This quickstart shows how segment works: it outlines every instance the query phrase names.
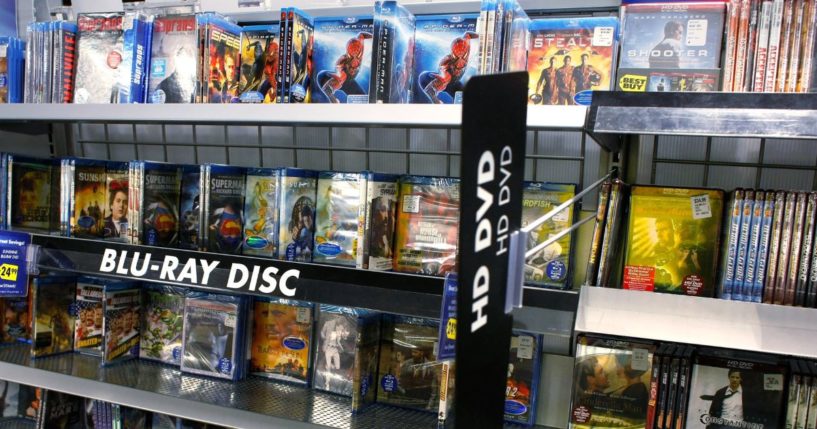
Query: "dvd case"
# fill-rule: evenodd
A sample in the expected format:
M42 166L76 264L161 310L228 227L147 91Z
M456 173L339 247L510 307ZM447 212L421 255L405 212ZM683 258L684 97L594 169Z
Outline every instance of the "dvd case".
M794 227L796 215L795 210L796 208L797 192L785 192L785 203L784 216L782 220L782 230L780 234L780 239L777 268L774 281L774 304L784 304L786 292L788 271L790 258L791 246L795 236Z
M278 258L290 261L311 262L313 254L315 225L315 204L317 193L317 173L314 171L290 168L281 169L278 211L279 215L277 231L278 237Z
M53 188L60 189L60 175L54 161L47 159L29 158L8 154L9 186L7 208L7 219L10 229L33 232L48 233L59 230L59 216L60 210L52 210L52 205L56 205L59 198L58 192L52 192Z
M31 335L32 325L32 302L33 294L31 290L33 286L34 278L29 281L29 292L27 297L4 297L0 302L0 307L3 311L2 328L2 332L0 332L0 343L7 344L22 342L23 343L31 343L32 339Z
M199 239L202 207L201 194L202 185L201 183L203 166L193 165L186 165L182 167L182 173L179 214L180 214L179 231L179 247L183 249L194 250L200 250L201 243Z
M580 18L556 18L536 19L531 22L531 42L527 60L529 76L528 95L529 103L544 105L561 105L588 104L590 91L597 90L609 90L613 87L618 44L618 17L582 17Z
M146 284L143 288L143 302L142 325L139 353L140 359L146 359L158 361L176 366L180 365L181 357L185 299L185 290L177 287L157 284Z
M780 258L780 247L784 222L786 191L777 191L775 194L774 209L772 225L769 246L767 269L766 275L764 279L763 294L763 303L773 303L775 295L777 273L777 269Z
M234 380L242 378L243 358L245 344L243 338L245 300L241 297L209 294L198 292L189 294L185 299L181 369L184 372Z
M84 399L80 397L52 390L41 389L41 400L37 414L37 428L79 429L84 428Z
M314 304L299 301L271 298L269 299L256 299L254 303L253 320L252 345L250 359L250 373L252 374L308 386L311 370L311 359Z
M244 103L276 103L277 89L276 73L280 59L278 51L280 42L279 25L274 24L267 25L243 26L241 34L241 61L239 91L239 102Z
M79 31L77 67L75 81L74 104L107 104L119 102L118 86L123 58L124 21L125 17L123 13L94 13L92 14L80 14L77 19L77 23Z
M154 20L151 50L151 57L148 84L148 99L150 103L193 103L199 90L202 76L197 66L200 48L197 32L197 16L192 14L178 15L159 16Z
M81 238L102 238L104 234L107 200L107 169L106 161L102 161L82 159L69 159L71 171L71 177L66 185L69 190L70 236Z
M76 277L71 276L41 275L34 278L31 290L32 297L32 340L31 357L36 358L73 351L74 342L74 318L70 311L75 302L77 282Z
M628 205L624 204L624 200L629 192L629 186L617 178L611 181L606 223L602 240L602 244L600 253L596 285L602 287L610 287L614 278L619 277L613 275L614 266L617 266L618 255L617 254L621 252L615 252L622 238L622 234L624 219L628 209Z
M572 275L573 267L571 259L573 243L573 234L567 234L527 259L525 265L525 282L529 284L566 289L570 289L572 282ZM572 184L556 184L537 182L527 182L523 189L522 212L522 226L524 227L573 197L576 192L576 186ZM573 205L558 213L550 219L529 233L526 246L527 251L573 225L574 216Z
M395 256L394 267L395 271L441 276L455 269L457 253L460 201L458 179L414 176L406 176L400 181L395 242Z
M735 272L739 242L740 228L742 219L744 198L744 190L740 189L735 189L729 202L729 216L727 220L727 233L726 247L722 257L720 285L718 291L718 296L723 299L727 300L731 300L735 286Z
M200 246L205 250L220 253L236 254L240 253L243 240L244 218L244 195L246 183L246 169L242 167L234 167L225 165L207 164L204 169L206 188L203 187L204 202L201 221L205 222L200 227Z
M104 298L105 280L96 278L83 276L77 279L74 333L74 351L90 355L101 356L103 343Z
M428 411L437 411L439 403L439 386L441 374L441 362L437 362L435 344L438 339L439 321L406 316L384 315L380 352L380 364L378 370L379 387L377 394L377 402Z
M415 42L412 94L412 102L417 103L444 104L461 104L463 91L468 79L478 72L478 55L470 53L478 51L480 42L477 30L478 14L465 14L463 15L439 15L421 16L416 19Z
M129 187L128 166L128 162L123 162L107 161L106 167L105 203L103 207L102 237L106 240L126 242L128 223L128 199Z
M364 184L359 173L322 172L318 174L316 225L313 261L322 263L349 266L355 266L358 239L358 220L360 209L362 188Z
M751 297L751 302L762 302L764 285L766 281L767 261L770 265L772 258L769 254L771 247L771 237L773 226L773 216L775 208L775 192L767 191L763 209L763 213L758 252Z
M311 75L314 64L313 59L314 37L314 23L311 17L297 8L292 8L292 18L288 21L287 45L287 75L285 76L287 96L286 102L293 103L309 103L311 99Z
M655 345L631 341L624 341L586 336L581 336L577 339L573 389L569 429L589 428L645 427L649 398L649 386Z
M204 55L203 82L207 82L207 89L203 94L202 103L232 103L239 102L239 84L240 77L239 73L241 52L241 27L229 21L224 17L214 13L206 13L198 16L199 20L204 20L204 26L206 33L204 37L205 46L200 46Z
M605 181L600 187L598 194L598 200L593 232L586 270L585 279L585 284L592 286L598 286L597 281L598 271L602 249L604 232L606 227L606 222L608 206L610 199L611 182Z
M414 64L415 30L415 16L396 1L376 1L375 5L374 28L374 44L376 48L372 58L374 77L370 82L369 99L371 103L393 103L402 104L411 102Z
M248 168L246 178L244 216L245 216L244 233L244 239L242 253L248 255L275 257L278 253L278 233L277 235L279 200L278 195L280 183L280 170L268 168Z
M623 288L628 289L712 297L714 293L721 221L723 206L723 191L708 189L650 187L646 186L634 186L632 190L628 234L625 250Z
M735 273L734 286L732 289L732 300L743 301L743 286L745 279L748 255L750 250L750 236L754 219L753 214L753 210L755 202L755 192L752 190L745 190L741 216L741 223L739 232L737 256L735 266Z
M398 176L371 172L362 172L361 176L363 183L361 190L358 217L356 264L357 268L380 271L393 270L393 253L397 206Z
M529 426L534 424L536 419L537 396L539 387L542 343L541 335L519 331L513 331L511 338L511 344L507 374L505 397L505 421Z
M103 321L104 341L102 349L102 364L106 365L126 359L137 357L140 340L141 308L141 290L135 282L109 282L105 285L104 294L104 317Z
M373 26L373 16L358 16L315 18L314 31L315 42L313 48L314 75L311 79L311 103L319 103L364 104L369 103L369 87L372 74Z
M179 230L179 217L178 212L180 205L181 169L179 165L143 161L139 161L141 180L140 200L141 216L140 225L143 229L140 233L140 244L165 247L174 247L178 246Z

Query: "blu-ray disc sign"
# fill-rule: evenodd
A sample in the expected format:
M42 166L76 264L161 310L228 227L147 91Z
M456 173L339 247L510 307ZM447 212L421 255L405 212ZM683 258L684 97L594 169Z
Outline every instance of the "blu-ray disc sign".
M297 291L297 281L300 276L300 270L294 269L283 270L271 265L255 265L233 262L228 266L222 266L221 261L198 258L182 258L168 254L155 258L148 252L135 252L105 248L98 269L99 273L192 286L225 288L237 292L244 291L286 297L294 297Z

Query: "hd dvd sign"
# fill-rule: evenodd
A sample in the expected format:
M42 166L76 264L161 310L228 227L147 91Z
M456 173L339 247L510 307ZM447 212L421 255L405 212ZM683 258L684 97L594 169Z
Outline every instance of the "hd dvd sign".
M520 228L525 145L527 72L490 76L477 76L468 81L464 96L462 131L461 196L456 342L458 397L455 402L456 428L488 428L501 427L504 413L504 388L506 381L512 317L504 312L509 260L510 234Z

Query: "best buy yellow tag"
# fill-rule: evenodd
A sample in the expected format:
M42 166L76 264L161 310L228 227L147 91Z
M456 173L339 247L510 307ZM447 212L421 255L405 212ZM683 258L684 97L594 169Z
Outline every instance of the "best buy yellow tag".
M6 263L1 265L0 266L0 279L4 280L13 281L17 281L18 266Z
M627 92L646 92L647 86L647 76L635 75L631 74L627 74L620 77L619 80L619 90Z
M447 339L451 340L455 340L456 338L456 323L457 323L455 318L449 318L447 322L446 329L446 335Z

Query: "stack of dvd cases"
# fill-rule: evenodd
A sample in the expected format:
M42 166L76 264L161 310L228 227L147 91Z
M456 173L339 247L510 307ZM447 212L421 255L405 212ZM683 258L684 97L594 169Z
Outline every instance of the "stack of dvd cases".
M724 232L726 245L721 266L721 279L718 296L724 299L813 307L817 301L817 262L814 258L815 213L817 205L817 194L809 192L738 189L733 192L728 206L729 214Z
M77 45L77 25L66 21L30 23L26 29L25 80L24 103L71 103L74 98L74 81Z
M536 19L531 22L531 45L528 54L527 63L529 76L528 93L529 103L540 105L557 105L590 104L590 91L611 90L613 86L618 49L618 17L578 17L576 18L556 18Z
M374 25L373 32L375 49L372 55L372 65L373 77L370 81L369 98L370 103L388 103L403 104L411 102L414 67L415 39L415 28L416 20L413 14L395 1L376 1L374 8Z
M279 26L281 36L278 53L278 71L276 75L277 85L277 103L309 103L311 97L312 59L314 44L314 22L313 18L298 8L282 8L281 13L281 18Z
M617 250L622 238L622 226L626 213L627 206L624 202L626 196L629 192L629 186L617 178L602 184L599 191L596 217L586 271L586 284L592 286L610 287L614 285L615 277L612 273L618 261L615 256L619 254Z
M21 40L15 37L6 37L0 37L0 104L17 103L22 103L24 95L25 53L25 43Z
M278 51L281 42L280 35L280 26L276 23L266 25L244 26L241 31L241 61L238 93L240 103L277 103L277 84L276 75L280 59Z
M527 56L530 33L530 20L527 15L516 0L482 0L479 20L477 26L477 31L481 41L479 59L479 74L496 74L496 73L527 70Z
M373 18L370 14L362 16L315 18L315 41L313 49L314 70L311 80L311 103L337 103L356 104L369 102L369 91L372 74L373 30Z
M246 375L246 362L248 318L249 311L248 300L243 296L218 295L201 292L190 292L185 299L181 369L184 372L237 381Z
M60 200L60 169L55 159L43 159L26 157L9 154L2 154L2 167L7 175L3 208L5 215L3 220L5 229L44 233L59 233L59 218L60 210L55 210Z
M450 104L461 104L463 90L469 78L478 72L480 39L477 30L478 14L466 14L462 15L443 15L421 16L416 19L416 37L412 92L412 102L417 103Z
M317 191L317 175L315 171L292 168L281 169L279 191L278 248L278 258L284 260L306 262L311 262L313 254L315 225L315 215Z

